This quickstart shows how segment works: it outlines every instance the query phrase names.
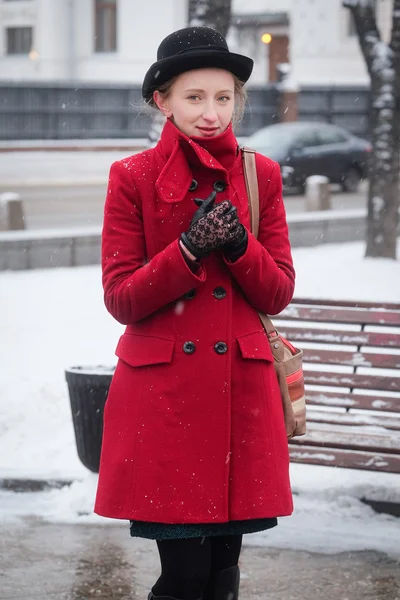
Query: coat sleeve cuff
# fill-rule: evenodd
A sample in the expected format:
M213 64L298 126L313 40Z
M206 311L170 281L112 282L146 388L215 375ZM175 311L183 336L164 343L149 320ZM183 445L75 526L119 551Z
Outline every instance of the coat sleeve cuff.
M235 262L231 262L224 257L225 264L252 306L259 311L274 315L279 313L290 301L293 294L294 284L294 277L289 273L290 269L285 269L276 262L267 249L260 244L253 234L249 232L246 252Z
M206 272L202 264L194 273L186 262L180 249L178 240L175 240L143 266L135 271L131 276L124 279L105 295L107 309L118 321L124 324L131 324L145 318L180 298L191 289L198 286L206 280Z

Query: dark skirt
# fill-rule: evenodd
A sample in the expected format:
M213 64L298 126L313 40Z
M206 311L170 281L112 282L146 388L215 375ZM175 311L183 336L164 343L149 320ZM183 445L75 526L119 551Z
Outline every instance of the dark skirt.
M241 535L266 530L275 527L278 523L276 518L264 518L262 519L253 519L237 521L231 521L226 523L174 524L168 524L152 522L130 521L130 533L132 537L138 537L157 540L178 539L204 537L212 536Z

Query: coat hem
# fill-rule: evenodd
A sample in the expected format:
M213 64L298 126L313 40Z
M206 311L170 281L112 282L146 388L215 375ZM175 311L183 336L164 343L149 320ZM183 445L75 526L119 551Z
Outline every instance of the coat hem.
M293 509L284 510L280 512L275 511L270 515L244 516L236 515L227 519L225 516L218 519L209 520L209 515L200 516L196 521L186 521L180 517L167 519L164 515L162 523L166 525L197 525L201 524L212 525L220 525L240 521L248 521L264 519L271 519L291 516L293 513ZM136 521L145 523L150 522L158 523L161 521L156 521L153 515L140 516L133 513L129 514L125 513L124 514L104 511L95 508L93 512L101 517L119 520Z
M278 525L277 518L265 518L263 519L254 519L238 521L230 521L226 523L208 524L209 523L189 524L177 524L173 525L160 523L133 521L130 522L130 533L131 537L137 537L149 539L162 540L183 539L216 536L239 535L249 534L270 529Z

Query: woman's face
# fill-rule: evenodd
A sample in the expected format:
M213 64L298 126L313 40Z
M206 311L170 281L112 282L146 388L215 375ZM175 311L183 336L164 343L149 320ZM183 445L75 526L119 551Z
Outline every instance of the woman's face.
M234 90L234 77L230 72L220 69L211 68L188 71L178 76L167 97L163 97L157 90L154 94L154 100L167 118L171 118L177 127L189 137L199 136L207 138L214 137L224 132L230 123L233 115L235 95Z

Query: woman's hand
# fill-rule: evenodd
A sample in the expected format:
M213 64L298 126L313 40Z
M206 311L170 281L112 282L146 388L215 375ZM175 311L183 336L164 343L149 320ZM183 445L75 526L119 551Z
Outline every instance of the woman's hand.
M209 255L212 251L222 247L226 244L234 243L243 236L243 226L240 224L236 208L232 205L230 201L226 200L214 206L216 193L214 191L206 200L196 199L195 202L199 207L194 216L187 232L181 234L181 243L195 258L199 259Z
M222 249L225 256L230 262L236 262L240 257L244 255L247 249L248 241L248 236L247 231L243 225L239 224L239 226L236 230L237 234L232 241L224 245Z
M198 260L184 245L180 239L179 241L179 245L185 257L189 259L190 261L197 262Z

